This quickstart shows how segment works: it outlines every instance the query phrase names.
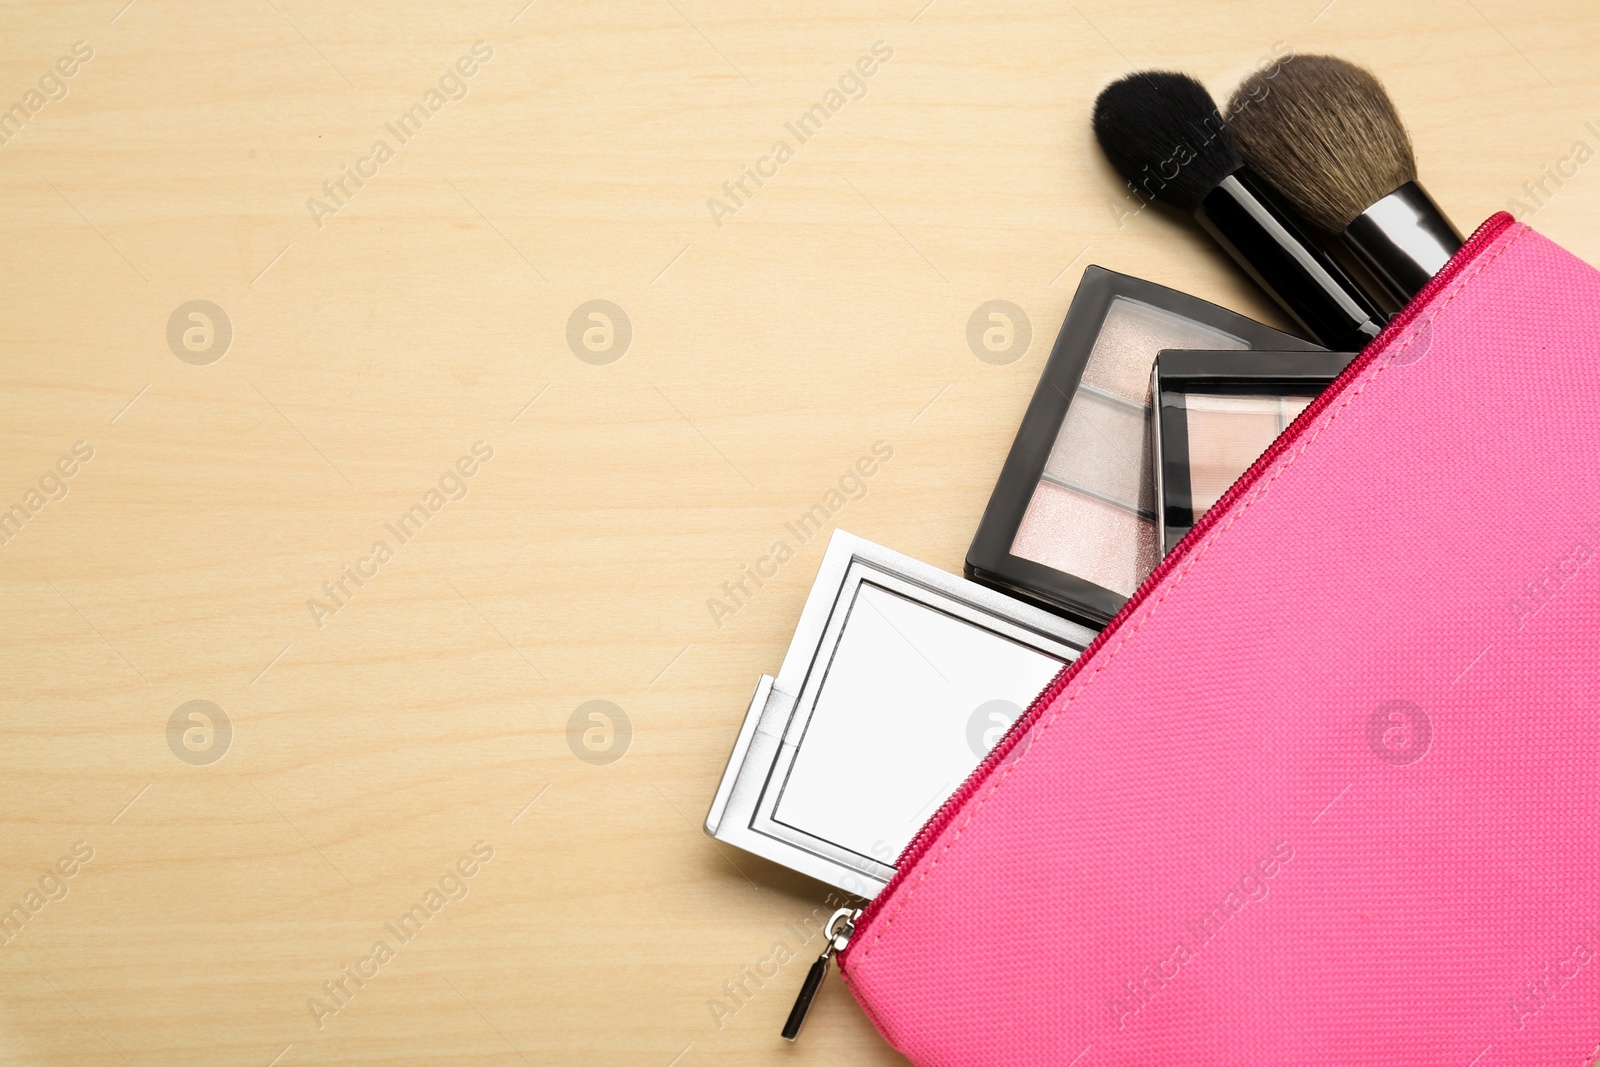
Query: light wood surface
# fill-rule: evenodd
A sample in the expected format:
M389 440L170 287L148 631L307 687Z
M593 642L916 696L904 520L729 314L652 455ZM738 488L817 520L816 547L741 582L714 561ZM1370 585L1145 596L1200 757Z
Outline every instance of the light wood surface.
M816 944L795 934L822 903L822 887L705 839L700 826L757 675L777 668L822 551L785 531L879 441L894 454L832 523L956 571L1083 265L1094 261L1281 322L1231 265L1180 220L1156 209L1134 216L1089 136L1088 107L1100 85L1137 65L1190 69L1221 94L1276 48L1339 52L1375 66L1412 124L1427 186L1466 229L1557 166L1575 172L1530 217L1579 255L1600 260L1600 162L1572 159L1577 141L1600 153L1600 16L1592 4L1036 0L777 3L680 0L321 4L299 0L11 2L0 16L0 107L22 102L26 121L0 149L0 506L25 509L0 553L3 731L0 735L0 909L24 908L0 949L0 1062L26 1065L899 1063L836 981L828 985L797 1047L776 1035ZM992 298L1024 308L1034 337L1012 364L981 362L967 344L967 317ZM619 361L581 361L567 343L569 316L592 299L624 308L632 338ZM573 714L595 699L623 709L632 733L616 762L587 762ZM891 53L805 142L787 129L878 43ZM203 320L168 319L194 299L221 307L233 332L225 356L207 363ZM795 556L741 604L722 589L785 537ZM223 709L233 733L183 738L168 720L195 699ZM383 941L393 953L337 1003L324 990ZM26 96L80 40L93 56L33 100ZM761 989L744 977L781 945L795 958ZM371 176L334 202L322 187L360 164ZM463 56L465 97L428 99ZM430 919L404 942L388 928L419 903ZM732 204L722 188L759 164L769 174ZM369 574L335 601L322 590L350 564ZM419 503L428 522L404 540L386 528ZM404 142L386 127L420 102L425 120Z

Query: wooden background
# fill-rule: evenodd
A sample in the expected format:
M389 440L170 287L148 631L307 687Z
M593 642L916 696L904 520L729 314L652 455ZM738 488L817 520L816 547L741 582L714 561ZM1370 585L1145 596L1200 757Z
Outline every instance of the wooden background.
M1427 186L1465 230L1517 196L1535 225L1591 261L1600 255L1600 15L1590 3L1171 0L920 0L312 3L307 0L7 2L0 37L0 107L22 102L26 121L0 149L0 508L24 508L1 551L0 909L23 908L0 948L0 1061L26 1065L899 1063L835 981L794 1048L776 1034L816 943L800 944L822 887L707 840L699 828L757 675L777 668L822 550L810 542L743 603L709 604L879 441L894 454L832 523L956 571L1083 265L1094 261L1280 321L1225 259L1170 213L1130 209L1088 132L1089 102L1103 83L1137 66L1183 67L1222 93L1276 50L1335 51L1375 66L1412 124ZM1034 338L1011 364L982 362L967 345L968 316L994 298L1025 309ZM622 308L632 337L612 363L568 342L568 318L593 299ZM892 54L805 144L785 130L881 40ZM404 143L384 126L420 102L478 41L488 58ZM707 205L781 138L793 154L719 219ZM233 331L169 345L168 321L193 299L215 303ZM184 742L168 721L189 700L211 701L232 727ZM591 700L614 704L612 744L603 763L582 744ZM322 191L382 139L392 152L337 204ZM425 527L403 543L385 527L441 486ZM438 912L404 944L385 925L432 902ZM782 946L795 955L763 989L743 977ZM380 941L393 952L360 987L344 976ZM335 604L322 589L350 564L370 575ZM1572 176L1536 205L1523 190L1559 164ZM479 442L493 457L460 482L446 475ZM93 56L58 83L47 77L80 40ZM449 877L475 846L493 859Z

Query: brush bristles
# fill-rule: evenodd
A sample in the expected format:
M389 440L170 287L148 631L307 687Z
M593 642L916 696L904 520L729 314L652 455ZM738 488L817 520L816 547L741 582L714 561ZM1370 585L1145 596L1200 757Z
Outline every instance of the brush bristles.
M1371 205L1417 177L1412 143L1390 98L1377 77L1364 68L1332 56L1291 57L1268 74L1258 72L1245 80L1230 99L1227 120L1249 165L1271 183L1300 213L1327 232L1340 233Z
M1095 102L1093 124L1099 144L1115 168L1141 195L1150 196L1192 212L1221 181L1244 164L1237 145L1222 120L1215 101L1198 81L1181 73L1149 71L1129 75L1105 87Z

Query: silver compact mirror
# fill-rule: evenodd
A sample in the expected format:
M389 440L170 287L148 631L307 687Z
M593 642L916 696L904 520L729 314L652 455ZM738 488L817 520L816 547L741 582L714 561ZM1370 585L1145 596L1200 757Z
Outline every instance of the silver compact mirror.
M1095 631L845 532L835 531L777 677L761 678L705 825L711 836L862 897L872 897L892 878L896 856L1057 673L1095 637Z

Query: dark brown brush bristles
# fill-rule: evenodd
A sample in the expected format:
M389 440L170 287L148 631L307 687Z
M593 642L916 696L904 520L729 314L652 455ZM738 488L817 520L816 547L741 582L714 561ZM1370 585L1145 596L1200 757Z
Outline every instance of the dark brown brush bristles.
M1337 57L1312 55L1289 58L1267 74L1259 72L1246 79L1229 100L1227 121L1249 166L1275 187L1302 215L1329 233L1341 233L1360 213L1399 187L1416 179L1415 157L1409 136L1381 82L1369 70Z

